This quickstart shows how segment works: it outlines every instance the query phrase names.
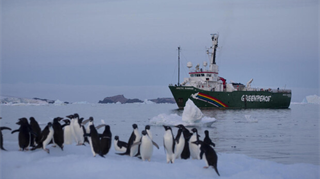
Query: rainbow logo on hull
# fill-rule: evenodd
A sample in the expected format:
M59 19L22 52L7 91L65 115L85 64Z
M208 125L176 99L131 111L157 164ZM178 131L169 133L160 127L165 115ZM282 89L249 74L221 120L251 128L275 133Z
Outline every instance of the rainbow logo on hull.
M228 107L228 106L219 100L213 97L199 92L200 93L198 93L191 95L194 99L200 100L208 103L213 105L217 107L223 108Z

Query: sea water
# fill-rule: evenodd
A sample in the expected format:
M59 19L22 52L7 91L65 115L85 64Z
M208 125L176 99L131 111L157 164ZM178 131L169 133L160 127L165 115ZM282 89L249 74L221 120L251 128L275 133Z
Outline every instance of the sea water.
M296 103L290 105L290 109L251 109L229 110L201 110L205 117L217 120L210 126L197 126L201 140L203 139L205 130L209 130L211 139L216 145L215 149L218 153L225 153L244 154L251 157L264 160L268 160L283 164L306 163L319 165L319 105ZM87 119L92 116L96 125L100 124L102 119L110 125L113 136L118 135L120 140L127 141L132 131L132 124L136 122L140 131L144 129L145 125L151 125L154 141L162 145L164 130L162 123L156 124L149 122L154 118L162 114L167 122L172 116L181 117L183 112L182 110L177 110L176 104L71 104L67 105L1 105L1 115L0 126L7 126L14 130L19 126L15 124L19 118L24 117L28 118L32 116L39 122L41 128L43 129L47 123L55 117L64 117L71 114L76 113ZM3 129L4 141L16 143L16 148L10 149L18 149L17 133L13 134ZM175 136L178 128L172 127Z

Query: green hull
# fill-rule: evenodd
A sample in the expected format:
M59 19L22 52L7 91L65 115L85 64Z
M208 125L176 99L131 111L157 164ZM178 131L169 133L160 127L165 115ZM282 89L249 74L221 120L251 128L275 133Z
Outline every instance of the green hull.
M170 89L177 104L180 109L183 109L187 100L191 99L197 107L202 108L236 109L249 108L263 108L284 109L289 107L291 100L291 90L280 90L254 91L243 91L223 92L207 91L203 90L190 86L169 86Z

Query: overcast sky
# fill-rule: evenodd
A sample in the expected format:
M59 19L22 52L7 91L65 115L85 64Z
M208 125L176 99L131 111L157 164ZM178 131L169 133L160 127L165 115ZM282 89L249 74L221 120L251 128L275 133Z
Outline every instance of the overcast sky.
M279 87L293 90L293 101L301 101L305 95L319 94L319 0L246 0L242 1L232 0L163 0L159 1L149 0L1 0L1 96L38 97L71 101L83 101L96 102L107 96L122 94L129 98L138 98L143 99L161 97L172 97L168 85L177 83L177 47L181 45L181 81L189 74L186 64L189 60L194 64L201 64L207 60L206 48L211 46L211 33L220 33L217 60L220 71L219 75L229 80L246 84L253 77L252 87Z

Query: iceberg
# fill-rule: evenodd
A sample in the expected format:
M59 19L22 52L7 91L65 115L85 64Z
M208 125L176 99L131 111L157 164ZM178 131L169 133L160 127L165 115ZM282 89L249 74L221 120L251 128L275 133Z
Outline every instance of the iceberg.
M192 100L188 99L188 101L186 102L182 116L182 121L186 122L187 123L196 123L200 122L203 116L203 114L199 108L194 104Z
M217 120L214 118L204 116L200 109L189 99L187 102L183 112L182 116L180 116L176 114L160 114L150 119L149 123L152 125L162 125L175 126L181 124L188 127L203 127L201 126L208 127L209 127Z
M314 95L308 95L310 96L306 96L303 100L302 103L316 104L320 104L320 96Z

